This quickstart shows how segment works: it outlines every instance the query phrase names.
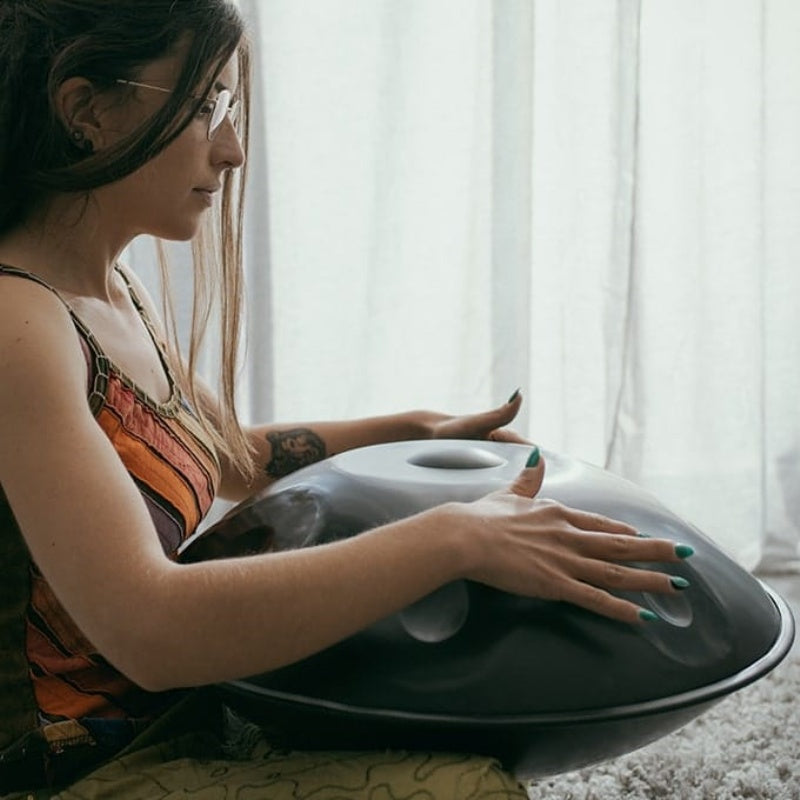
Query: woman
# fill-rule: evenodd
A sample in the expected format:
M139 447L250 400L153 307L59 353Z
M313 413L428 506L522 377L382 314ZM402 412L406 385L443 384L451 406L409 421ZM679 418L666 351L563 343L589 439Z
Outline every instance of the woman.
M186 690L276 668L324 648L452 580L467 578L515 593L567 601L635 625L653 616L606 590L675 592L668 575L620 566L618 561L677 561L682 552L670 541L641 538L625 524L533 499L545 471L537 449L513 485L472 504L449 504L342 542L299 551L193 564L176 563L176 548L194 531L215 496L240 500L290 470L349 448L392 440L439 437L518 439L504 428L520 409L519 395L497 409L465 418L420 411L358 421L241 428L233 408L233 382L241 279L239 227L248 96L248 51L239 14L227 0L0 0L0 559L0 718L0 793L29 797L163 797L185 791L208 797L249 786L256 796L524 797L520 786L488 758L428 753L284 753L260 739L226 757L219 709L203 692ZM143 232L163 239L196 241L196 321L188 357L181 360L143 287L118 259L126 244ZM217 395L194 378L194 356L208 311L204 298L219 296L225 366Z

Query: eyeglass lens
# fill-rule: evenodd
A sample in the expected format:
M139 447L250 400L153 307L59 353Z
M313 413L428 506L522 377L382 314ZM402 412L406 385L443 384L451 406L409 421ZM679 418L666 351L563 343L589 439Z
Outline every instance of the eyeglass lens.
M209 121L208 138L211 139L215 134L222 123L231 110L232 102L232 94L230 90L224 89L219 92L216 99L211 117Z

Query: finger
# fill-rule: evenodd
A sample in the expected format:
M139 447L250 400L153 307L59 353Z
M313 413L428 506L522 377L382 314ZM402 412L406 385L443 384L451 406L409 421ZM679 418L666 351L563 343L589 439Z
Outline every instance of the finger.
M585 557L607 561L630 562L657 562L676 563L682 561L680 546L669 540L663 539L646 539L623 534L592 533L582 531L576 533L575 540L576 552Z
M512 493L524 497L532 498L537 494L541 487L544 478L545 468L545 463L540 454L539 448L534 446L530 454L525 467L518 475L509 488Z
M494 441L529 445L533 442L524 438L514 431L506 428L500 428L489 433L487 439Z
M577 581L573 581L566 585L559 599L590 611L612 619L631 624L641 624L658 618L653 612L643 609L636 604L610 594L606 591L595 586Z
M522 402L522 395L518 390L507 402L495 408L485 412L481 412L464 418L467 427L475 431L475 435L482 436L508 425L518 415Z
M565 505L564 510L565 518L574 526L582 530L615 533L630 536L637 536L638 532L636 528L620 520L613 519L598 513L585 511L571 507Z
M602 589L632 592L667 593L671 594L688 588L689 583L684 579L659 572L626 566L619 564L596 560L586 560L580 564L579 570L575 576L585 582Z

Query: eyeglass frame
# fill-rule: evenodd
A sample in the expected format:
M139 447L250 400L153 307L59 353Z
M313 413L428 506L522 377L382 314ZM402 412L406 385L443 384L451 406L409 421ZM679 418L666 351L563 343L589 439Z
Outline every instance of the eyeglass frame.
M208 100L215 105L209 118L207 133L207 141L212 141L224 121L226 116L234 122L238 111L238 100L234 98L233 93L228 89L221 89L215 98ZM117 78L114 83L149 89L171 94L173 90L141 82ZM219 108L225 109L222 113L218 113Z

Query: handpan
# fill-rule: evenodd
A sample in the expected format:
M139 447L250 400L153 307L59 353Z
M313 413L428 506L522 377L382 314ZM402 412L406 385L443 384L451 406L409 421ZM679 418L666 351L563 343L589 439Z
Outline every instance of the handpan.
M287 747L337 749L429 749L481 753L494 756L523 780L573 769L629 752L675 730L730 693L764 676L784 658L793 643L794 623L788 607L780 597L740 567L701 532L674 514L648 492L609 472L557 453L545 451L546 477L538 496L627 522L641 533L690 545L696 554L680 563L646 566L688 579L691 587L676 594L618 593L658 615L659 620L635 626L613 621L569 604L515 596L468 580L455 582L325 650L292 665L218 686L227 704L264 727L272 740ZM351 536L448 501L470 501L510 484L523 467L531 448L516 444L451 440L392 443L353 450L299 470L233 509L224 519L189 543L181 558L195 560L262 551L308 547Z

